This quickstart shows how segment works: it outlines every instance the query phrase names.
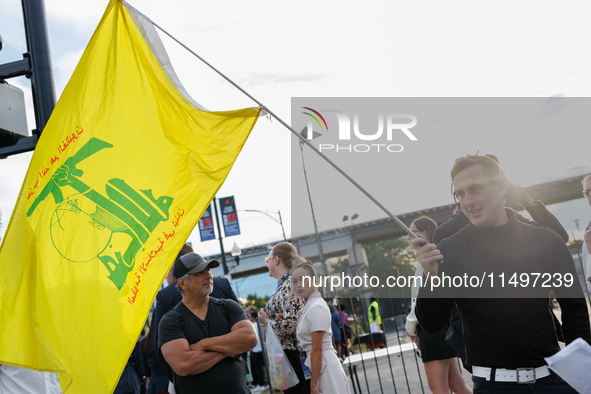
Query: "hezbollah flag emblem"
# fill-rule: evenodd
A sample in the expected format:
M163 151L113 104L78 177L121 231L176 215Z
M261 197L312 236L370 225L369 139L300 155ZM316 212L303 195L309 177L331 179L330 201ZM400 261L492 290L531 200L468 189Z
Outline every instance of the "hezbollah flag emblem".
M181 247L227 176L259 115L259 108L222 112L206 111L190 98L178 80L151 22L133 8L119 0L112 0L51 116L35 151L0 250L0 363L44 371L58 372L63 390L75 393L109 393L113 391L145 322L157 291Z

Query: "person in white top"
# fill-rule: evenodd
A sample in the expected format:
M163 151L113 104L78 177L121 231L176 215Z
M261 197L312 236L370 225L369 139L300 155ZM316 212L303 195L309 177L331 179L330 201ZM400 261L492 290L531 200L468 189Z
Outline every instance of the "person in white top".
M311 370L311 377L310 382L311 394L350 394L351 392L347 379L332 343L331 318L330 310L313 284L316 273L312 265L305 263L295 267L292 271L292 286L297 295L303 298L305 302L305 307L299 319L297 327L297 337L302 349L306 352L306 358L305 365Z
M250 369L252 376L252 384L257 387L251 389L253 394L261 392L268 388L267 379L267 372L260 337L260 330L258 321L256 320L257 312L255 311L249 313L249 318L257 335L257 344L250 352Z
M591 225L591 220L586 228L584 235L584 240L582 250L582 255L583 271L587 287L590 293L591 291ZM587 174L582 180L583 188L583 194L587 201L591 207L591 174Z
M63 394L60 386L59 377L57 373L35 371L30 369L7 365L0 364L0 394Z
M447 330L443 329L433 335L421 330L416 316L416 301L418 293L417 281L414 281L411 291L412 303L411 313L407 316L406 325L407 336L413 340L422 354L422 359L430 390L435 394L443 394L451 392L458 394L471 394L472 390L468 387L461 374L457 360L457 353L447 343L445 339ZM422 237L430 243L433 239L433 234L437 226L436 222L426 216L421 216L413 221L409 228L418 236ZM414 276L423 276L423 267L419 264ZM406 239L410 242L411 238L409 235Z

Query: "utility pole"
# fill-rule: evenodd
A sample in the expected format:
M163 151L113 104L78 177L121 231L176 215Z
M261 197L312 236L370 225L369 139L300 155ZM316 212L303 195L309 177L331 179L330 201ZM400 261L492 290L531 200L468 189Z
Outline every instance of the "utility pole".
M217 226L219 238L221 253L222 263L224 275L228 275L229 272L225 255L225 253L223 245L223 239L220 226L220 218L218 213L217 202L217 197L214 197L213 202L214 210Z
M578 232L580 232L579 219L575 219L574 221Z
M300 145L304 175L309 199L312 216L314 227L315 234L315 238L317 245L319 257L322 269L322 275L328 275L328 272L325 260L324 259L322 246L320 237L318 231L316 220L309 187L303 151L303 144L300 140Z

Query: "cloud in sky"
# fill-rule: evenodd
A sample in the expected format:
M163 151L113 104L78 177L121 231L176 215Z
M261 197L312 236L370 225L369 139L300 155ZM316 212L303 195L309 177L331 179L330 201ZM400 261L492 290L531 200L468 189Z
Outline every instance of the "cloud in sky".
M268 84L292 83L297 82L313 82L323 80L329 76L325 74L287 74L267 72L248 72L246 76L241 77L240 79L244 85L249 86Z
M591 95L591 59L585 50L591 27L587 20L586 2L578 1L555 5L532 1L475 3L467 1L409 3L405 2L360 3L356 1L330 2L304 1L293 3L270 1L251 3L235 0L212 2L143 0L130 3L233 79L247 87L249 92L289 122L291 97L372 96L404 96L548 97L560 94L570 97ZM281 210L289 232L291 203L290 134L277 123L261 118L219 195L235 195L239 209ZM46 0L57 92L58 98L104 11L108 1L72 0ZM228 109L255 105L177 45L163 38L181 80L191 95L208 108ZM0 62L17 61L25 50L20 1L4 1L0 15L0 32L8 46L0 54ZM27 155L0 161L0 209L6 222L28 164ZM240 244L275 235L275 224L262 217L254 230L244 229L245 236L234 239ZM342 214L318 224L324 229L340 225ZM204 254L218 250L214 242L200 245ZM531 177L541 177L540 169L530 168ZM29 100L29 128L35 126ZM351 213L361 204L372 204L362 199L349 209ZM30 83L23 78L19 83L25 87ZM434 199L429 205L438 205L441 201ZM348 194L335 189L334 195Z

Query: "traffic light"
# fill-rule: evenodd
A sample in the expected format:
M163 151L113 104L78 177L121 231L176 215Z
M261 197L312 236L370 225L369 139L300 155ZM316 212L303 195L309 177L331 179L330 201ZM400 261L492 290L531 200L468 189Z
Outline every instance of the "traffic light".
M13 146L17 144L18 140L24 137L29 137L26 116L25 103L24 94L22 90L5 82L0 82L0 149Z
M34 150L38 139L50 116L56 102L52 60L46 21L45 4L44 0L22 0L23 13L27 46L27 50L22 59L4 64L0 64L0 159L16 154ZM21 90L8 84L4 80L19 76L25 76L30 79L32 91L36 127L30 136L27 126L24 108L24 96ZM0 36L0 50L5 46Z
M8 78L12 76L19 67L24 67L24 64L16 62L16 67L13 62L0 67L0 158L5 158L10 154L23 152L23 144L30 138L27 125L24 94L22 90L5 82L3 78ZM0 49L1 51L5 43L0 35Z

